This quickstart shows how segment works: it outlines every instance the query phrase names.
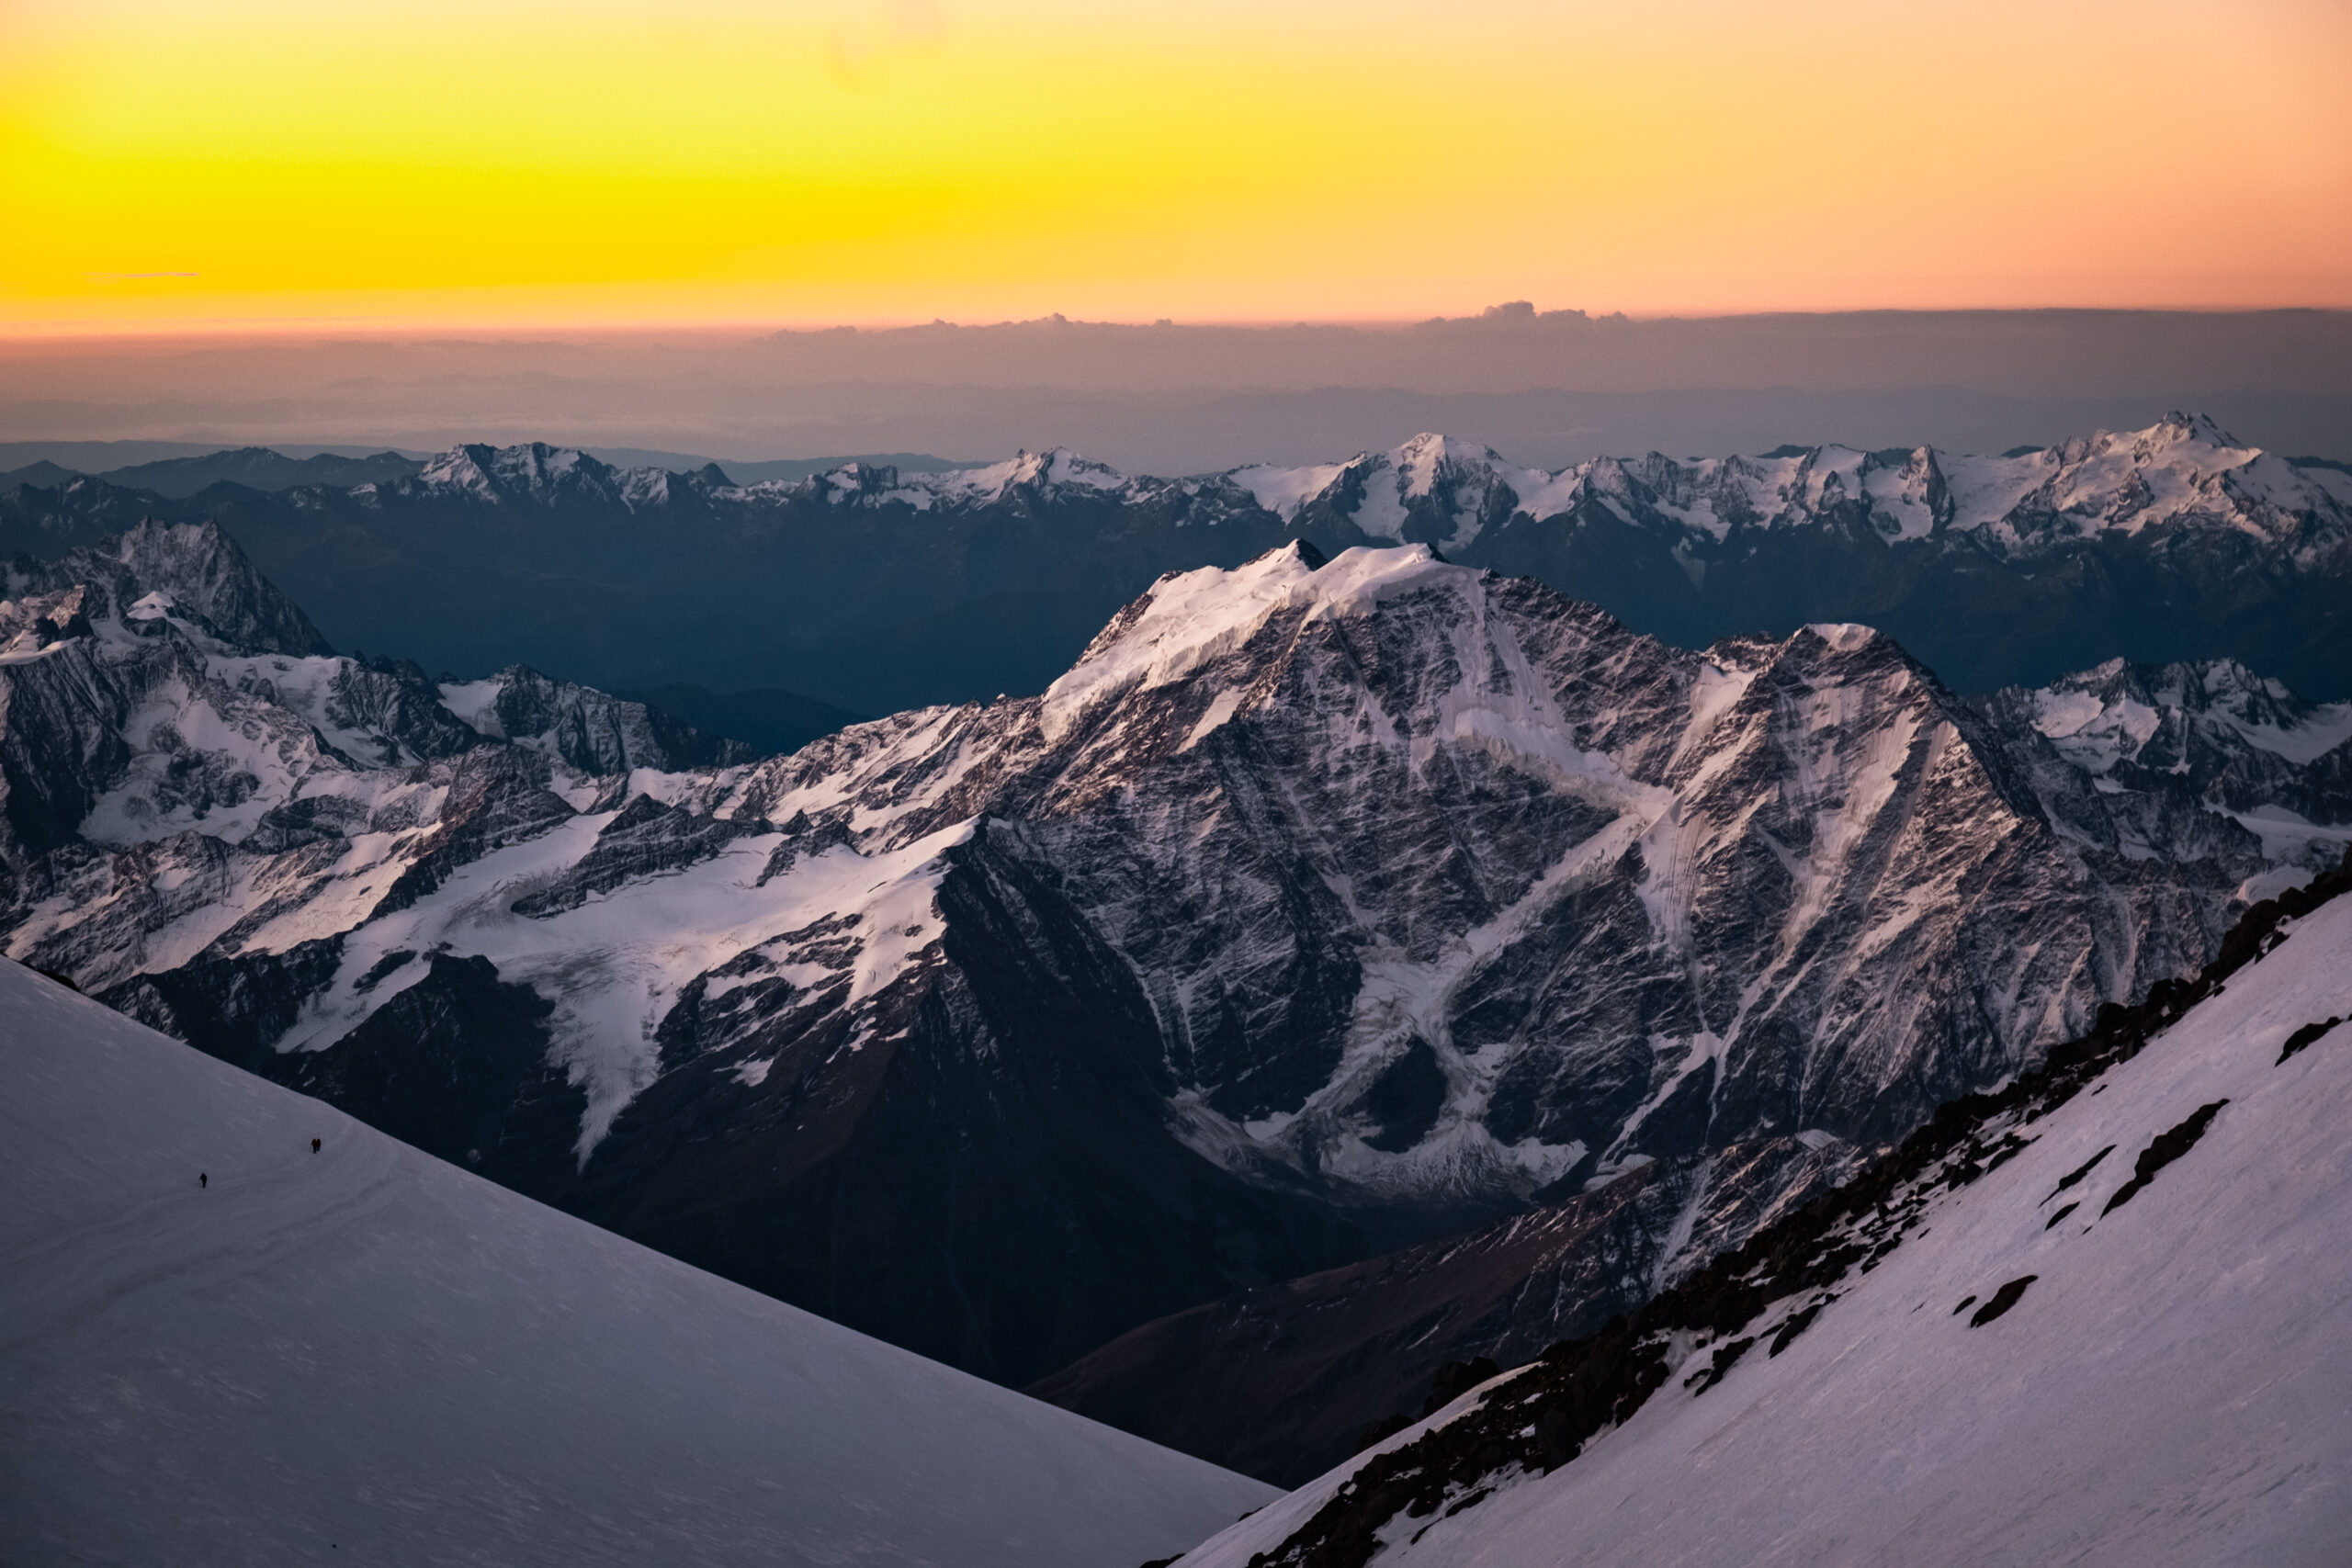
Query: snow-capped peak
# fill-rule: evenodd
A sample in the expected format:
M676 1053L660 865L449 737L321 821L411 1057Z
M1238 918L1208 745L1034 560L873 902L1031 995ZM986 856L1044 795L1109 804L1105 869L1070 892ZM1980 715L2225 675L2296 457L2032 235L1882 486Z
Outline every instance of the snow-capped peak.
M1327 562L1310 547L1296 541L1231 570L1211 567L1163 578L1093 641L1074 667L1047 688L1040 710L1040 722L1048 739L1058 738L1077 716L1106 698L1169 684L1241 646L1275 617L1303 607L1306 620L1362 614L1380 600L1442 578L1473 579L1477 573L1442 562L1428 546L1353 548Z
M487 466L495 459L495 449L484 446L460 444L431 458L417 476L415 483L430 489L460 491L484 501L495 501L499 491L492 480Z
M672 499L673 475L656 467L616 468L577 448L536 442L503 446L462 443L433 457L409 484L423 491L458 492L487 503L548 505L568 498L635 510L666 505Z
M493 501L511 495L543 502L552 497L562 481L576 475L593 474L601 479L606 468L578 449L535 442L499 448L481 444L462 444L433 457L418 476L418 483L428 487L463 491L483 500Z
M1492 471L1504 467L1496 452L1483 445L1425 432L1400 445L1387 455L1390 463L1404 479L1404 494L1412 499L1430 495L1442 470L1449 467L1457 471Z
M1856 652L1874 644L1890 642L1881 632L1869 626L1856 623L1812 623L1804 627L1804 631L1818 637L1835 650L1841 653Z
M1361 454L1342 464L1292 468L1261 465L1234 470L1226 478L1264 509L1290 523L1313 506L1348 523L1366 536L1402 543L1412 534L1431 539L1449 550L1465 547L1490 524L1526 507L1527 498L1539 495L1554 478L1544 471L1516 468L1482 444L1424 432L1385 452Z
M2229 759L2251 750L2301 766L2352 744L2352 703L2314 704L2299 697L2279 682L2258 675L2233 660L2139 667L2118 659L2033 691L2004 694L1995 701L2014 705L2067 760L2095 774L2107 774L2124 763L2177 773L2199 773L2229 766Z
M2171 411L2145 434L2153 440L2170 434L2177 442L2194 441L2209 447L2233 450L2250 450L2207 413Z
M1136 482L1113 467L1091 459L1066 446L1053 446L1035 451L1023 449L1005 461L978 468L900 476L894 469L874 469L853 464L820 479L838 502L853 492L874 502L908 504L922 512L943 507L994 505L1019 492L1043 498L1067 488L1110 493L1127 490Z
M1042 478L1046 483L1056 485L1078 485L1095 490L1114 491L1124 488L1129 481L1126 476L1112 467L1088 458L1069 448L1057 446L1047 452Z

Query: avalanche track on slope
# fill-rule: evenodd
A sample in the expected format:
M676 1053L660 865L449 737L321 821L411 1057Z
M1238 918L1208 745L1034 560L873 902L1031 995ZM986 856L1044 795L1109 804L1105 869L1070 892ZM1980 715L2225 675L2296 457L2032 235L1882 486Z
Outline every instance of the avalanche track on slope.
M1261 1484L1001 1390L678 1263L426 1156L334 1111L172 1042L13 964L0 964L0 1558L11 1563L808 1563L1097 1568L1167 1552L1270 1495Z

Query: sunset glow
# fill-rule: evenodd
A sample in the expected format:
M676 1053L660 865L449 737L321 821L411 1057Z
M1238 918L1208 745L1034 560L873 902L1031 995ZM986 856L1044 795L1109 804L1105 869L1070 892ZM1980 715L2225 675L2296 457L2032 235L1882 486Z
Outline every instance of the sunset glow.
M1688 0L1635 7L1505 0L1079 5L1067 0L595 0L295 4L290 0L0 0L0 329L17 333L279 321L876 321L1069 315L1240 320L1455 314L1503 298L1636 312L1893 306L2352 304L2352 14L2323 0L1758 5Z

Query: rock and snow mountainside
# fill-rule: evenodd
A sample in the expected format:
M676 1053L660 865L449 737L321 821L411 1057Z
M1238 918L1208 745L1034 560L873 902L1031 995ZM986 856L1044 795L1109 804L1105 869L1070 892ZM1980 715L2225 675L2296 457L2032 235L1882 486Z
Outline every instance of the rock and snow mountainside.
M707 740L659 713L517 667L484 681L437 687L413 665L334 656L300 610L261 576L214 525L144 525L50 563L17 562L0 602L0 668L7 671L0 728L0 859L13 864L71 840L79 827L110 843L159 839L202 821L213 838L310 839L322 813L347 824L367 819L371 786L355 782L389 768L448 761L493 740L510 741L519 767L574 780L734 760L749 753L729 742Z
M1283 1484L1298 1484L1346 1456L1365 1428L1411 1414L1441 1369L1481 1358L1516 1365L1562 1337L1586 1333L1862 1162L1863 1150L1819 1135L1772 1134L1733 1145L1703 1162L1666 1161L1566 1201L1483 1229L1211 1303L1138 1328L1030 1387L1038 1396ZM2255 899L2294 885L2352 841L2343 816L2352 750L2352 704L2314 705L2230 662L2146 669L2113 661L2041 690L2005 690L1979 705L2006 733L2043 735L2064 762L2031 765L2052 822L2075 821L2070 800L2087 776L2118 852L2147 861L2195 854L2205 831L2232 820L2258 836L2278 864L2241 889Z
M990 1564L1090 1568L1169 1552L1266 1499L1264 1486L998 1389L684 1266L432 1159L319 1104L210 1060L13 964L0 964L0 1551L7 1562L335 1562Z
M2127 823L2127 850L2177 841L2179 810L2192 801L2230 817L2264 840L2268 849L2295 853L2306 843L2344 842L2352 834L2313 829L2312 816L2324 822L2352 779L2352 703L2315 705L2232 661L2146 668L2112 660L2039 690L2004 689L1984 705L1997 723L2039 730L2067 762L2088 776Z
M1760 457L1600 458L1556 472L1521 468L1477 444L1428 435L1339 463L1179 479L1128 477L1060 448L941 475L854 464L802 480L734 485L722 473L616 468L547 445L454 447L413 475L346 487L310 484L274 493L227 483L177 499L75 478L0 490L0 547L45 555L155 516L218 520L345 646L396 649L437 667L482 670L522 661L616 687L686 681L719 688L784 686L867 714L1041 688L1061 672L1104 619L1166 570L1239 564L1295 536L1325 550L1427 541L1458 562L1534 577L1681 647L1815 622L1864 621L1890 633L1959 691L2035 684L2119 654L2145 662L2230 657L2312 694L2352 698L2352 483L2337 468L2289 464L2193 416L2177 414L2151 427L2000 457L1795 446Z
M1866 1150L1819 1134L1743 1140L1711 1159L1650 1162L1577 1196L1476 1230L1230 1296L1142 1325L1028 1387L1034 1396L1283 1486L1304 1485L1363 1447L1368 1433L1396 1430L1473 1368L1521 1365L1564 1337L1588 1333L1867 1163Z
M2258 907L2242 936L2196 984L2168 987L2001 1092L1959 1101L1857 1182L1784 1221L1636 1314L1498 1378L1182 1557L1182 1568L1406 1568L1903 1562L1922 1568L1993 1562L2316 1568L2352 1558L2352 1257L2341 1244L2352 1213L2352 897ZM2352 861L2314 890L2352 888Z
M2259 758L2230 777L2297 788L2298 811L2201 795L2192 769L2090 770L2033 723L1960 702L1885 637L1843 626L1681 653L1539 585L1446 564L1418 545L1319 558L1304 547L1161 580L1040 697L899 714L768 761L696 767L634 706L520 673L473 685L243 641L193 583L105 574L167 540L203 582L252 574L221 534L159 525L85 561L90 585L24 584L0 664L6 950L202 1048L324 1099L421 1147L717 1272L1001 1382L1027 1382L1166 1313L1562 1199L1653 1164L1634 1277L1567 1262L1551 1332L1639 1295L1958 1093L2015 1071L2110 1000L2206 959L2240 902L2333 857L2351 818L2333 710L2274 697L2260 720L2196 732Z

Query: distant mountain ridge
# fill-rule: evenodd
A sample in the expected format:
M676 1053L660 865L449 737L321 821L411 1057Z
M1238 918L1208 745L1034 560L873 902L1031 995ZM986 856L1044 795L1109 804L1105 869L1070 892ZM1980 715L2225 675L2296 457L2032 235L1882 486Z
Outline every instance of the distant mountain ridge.
M324 453L296 460L266 447L246 447L195 457L162 459L109 471L99 477L118 486L147 490L175 500L196 495L216 484L233 484L267 492L310 486L351 487L412 476L423 467L419 460L390 450L356 457Z
M231 484L268 493L313 485L345 489L415 476L424 469L431 456L388 450L368 454L322 452L298 458L264 446L184 454L102 468L43 457L0 474L0 486L26 484L51 489L75 478L94 478L121 488L141 490L175 501L194 497L216 484ZM926 454L904 453L795 459L718 460L678 454L604 447L600 460L619 468L658 467L684 472L718 468L721 482L741 483L799 479L854 462L886 463L912 471L942 471L956 465ZM54 450L73 457L75 444L60 444ZM11 444L40 450L40 443Z
M865 714L1044 689L1108 616L1165 571L1240 564L1295 536L1331 555L1358 545L1427 542L1461 563L1534 577L1680 647L1750 633L1782 636L1809 622L1864 622L1891 633L1959 691L2039 684L2120 654L2139 663L2231 658L2321 699L2352 695L2352 475L2247 447L2201 416L2175 415L2154 426L1999 457L1799 446L1758 458L1600 458L1556 471L1520 468L1483 446L1432 435L1325 466L1242 468L1193 479L1135 478L1057 448L980 468L923 473L859 462L803 478L736 484L722 471L615 467L567 447L458 446L404 478L265 493L228 487L175 502L86 479L0 489L0 547L47 556L155 516L220 522L346 647L394 649L436 668L480 671L520 661L605 687L782 688Z
M1170 507L1205 525L1256 509L1289 525L1306 519L1345 520L1365 536L1467 552L1487 529L1566 516L1596 502L1625 517L1655 513L1720 543L1737 532L1820 527L1851 520L1893 542L1963 536L2001 558L2030 559L2071 540L2185 526L2230 529L2285 548L2301 566L2345 542L2352 487L2335 464L2302 466L2241 444L2203 416L2175 414L2154 427L1983 458L1918 447L1871 453L1837 446L1783 447L1761 457L1596 459L1555 471L1518 468L1484 446L1425 433L1395 449L1315 468L1245 467L1198 479L1132 478L1062 447L1020 455L993 466L917 473L857 462L796 480L729 485L708 473L611 468L571 448L454 446L413 476L420 488L461 491L480 501L549 504L572 496L648 510L671 503L673 479L771 503L802 493L836 506L943 512L1080 491L1115 495L1128 507Z

